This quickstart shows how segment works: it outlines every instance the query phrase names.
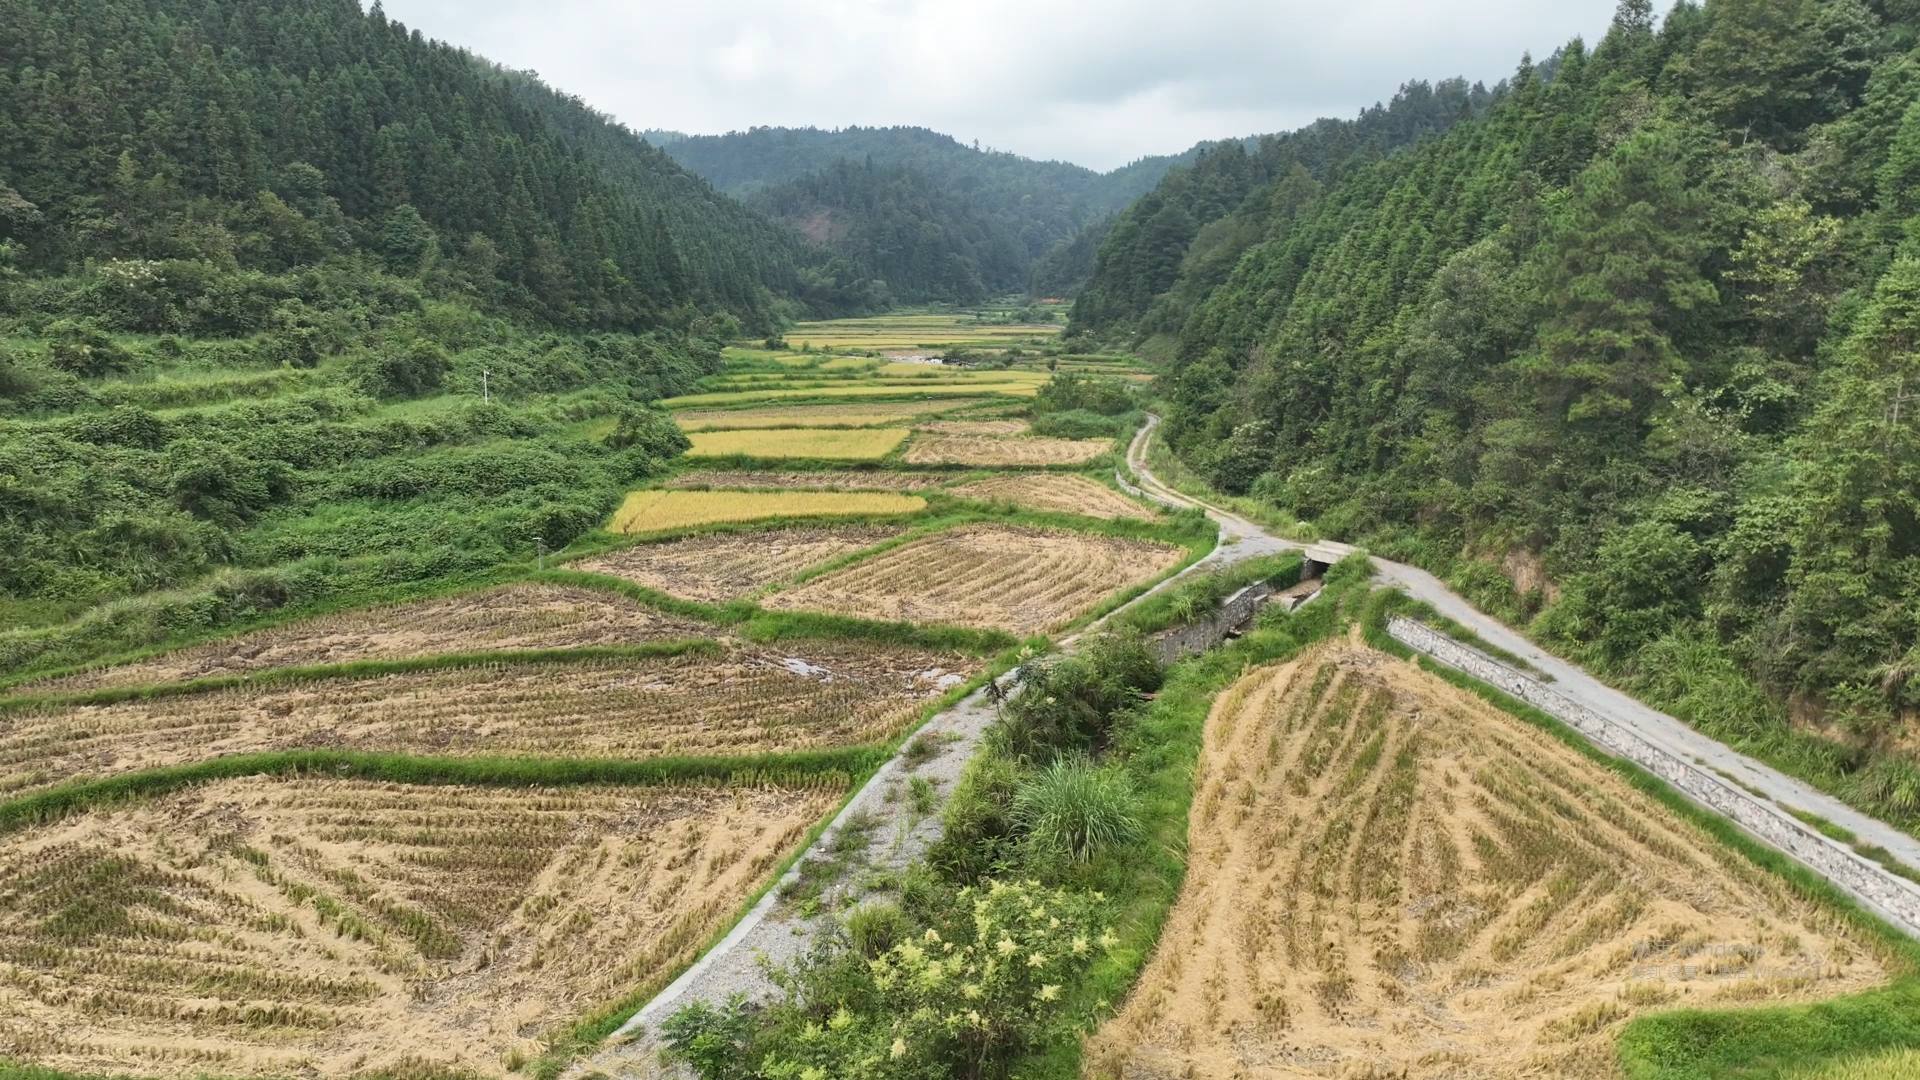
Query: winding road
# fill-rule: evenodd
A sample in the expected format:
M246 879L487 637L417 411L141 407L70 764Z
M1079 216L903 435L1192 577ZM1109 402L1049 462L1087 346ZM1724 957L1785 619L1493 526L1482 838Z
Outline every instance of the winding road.
M1434 576L1418 568L1373 557L1377 581L1400 588L1499 648L1523 658L1550 679L1554 692L1625 727L1643 739L1725 777L1793 813L1813 815L1844 828L1865 843L1878 846L1909 867L1920 868L1920 840L1733 749L1607 685L1575 665L1549 653L1502 622L1479 611ZM1263 527L1223 509L1177 491L1154 476L1146 466L1146 447L1160 419L1150 416L1129 447L1128 464L1141 490L1158 501L1175 506L1201 508L1222 527L1223 537L1231 533L1277 549L1315 547L1347 552L1354 550L1340 544L1302 544L1271 536Z

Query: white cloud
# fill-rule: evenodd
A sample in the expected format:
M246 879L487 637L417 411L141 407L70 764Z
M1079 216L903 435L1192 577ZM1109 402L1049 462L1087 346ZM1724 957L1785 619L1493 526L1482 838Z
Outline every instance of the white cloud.
M1576 35L1595 43L1608 25L1616 0L1183 0L972 0L651 0L639 4L578 0L387 0L389 17L514 68L528 69L633 127L716 133L753 126L919 125L1028 155L1110 168L1147 154L1176 152L1200 140L1294 128L1321 116L1346 116L1390 96L1402 81L1463 75L1490 84L1510 74L1524 50L1543 57Z

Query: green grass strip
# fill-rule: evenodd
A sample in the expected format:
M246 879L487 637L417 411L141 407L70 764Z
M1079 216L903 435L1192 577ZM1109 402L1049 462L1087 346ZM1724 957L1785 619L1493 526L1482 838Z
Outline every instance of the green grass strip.
M294 683L418 673L490 665L583 663L598 660L630 660L721 653L721 643L707 637L621 646L590 646L576 648L440 654L414 658L357 660L338 664L274 668L241 675L211 677L178 682L106 688L65 694L25 695L0 699L0 714L30 710L114 704L211 693L238 688L257 688Z
M299 750L225 756L191 764L69 784L0 802L0 835L103 806L162 795L207 782L255 776L305 776L437 786L514 787L651 786L686 784L805 786L827 779L848 783L873 772L889 755L886 747L864 747L727 757L675 757L638 760L519 758L448 758L326 750Z

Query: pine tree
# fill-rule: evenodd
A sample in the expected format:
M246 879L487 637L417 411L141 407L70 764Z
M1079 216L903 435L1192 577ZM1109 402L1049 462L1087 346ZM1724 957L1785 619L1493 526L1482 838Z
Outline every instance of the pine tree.
M1590 167L1576 180L1571 199L1543 245L1541 279L1551 309L1540 331L1538 351L1517 362L1547 414L1607 435L1610 442L1631 434L1648 415L1663 388L1684 374L1686 365L1669 338L1676 314L1718 300L1717 290L1700 272L1709 246L1702 233L1704 202L1684 166L1688 147L1680 130L1668 125L1650 125Z

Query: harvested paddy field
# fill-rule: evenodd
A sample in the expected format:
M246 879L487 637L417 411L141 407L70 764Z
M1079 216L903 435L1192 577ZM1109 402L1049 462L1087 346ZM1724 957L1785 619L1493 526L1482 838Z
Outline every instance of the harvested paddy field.
M873 546L902 534L899 527L850 525L835 527L802 527L698 536L636 546L573 564L576 569L618 577L680 598L715 604L735 600L838 557Z
M699 621L659 613L628 598L599 590L540 584L517 584L489 590L306 619L153 657L145 660L27 685L27 692L68 692L239 675L279 668L339 664L355 661L405 659L442 654L625 645L649 641L711 636L715 628Z
M890 493L841 493L826 491L741 491L648 490L631 493L613 518L609 531L628 535L720 523L742 522L774 518L835 517L912 514L926 508L925 500L916 496Z
M1074 474L1030 473L988 478L949 489L949 494L962 498L995 503L1010 503L1021 508L1073 514L1104 519L1126 518L1149 519L1154 516L1148 509L1090 478Z
M800 323L785 334L792 342L810 345L913 352L955 344L985 346L1047 340L1061 334L1061 324L985 324L948 314L884 315L883 316Z
M945 464L981 467L1079 465L1113 451L1113 444L1107 440L1074 440L1047 438L1008 438L978 435L932 433L915 436L903 459L910 464Z
M618 788L470 789L285 778L248 778L205 785L148 802L91 812L6 837L0 846L0 981L6 988L0 1036L8 1058L82 1074L156 1076L506 1075L511 1063L543 1052L541 1037L669 976L739 909L841 797L840 790Z
M777 459L812 459L858 461L877 460L896 449L909 435L907 428L840 429L828 428L767 428L696 432L689 436L692 445L685 455L690 458L744 456Z
M939 487L955 479L957 474L936 472L910 472L857 469L841 471L797 472L723 471L708 470L683 473L666 482L664 486L674 489L752 490L921 491Z
M1025 434L1032 427L1028 421L1013 419L984 419L972 420L957 419L930 421L917 425L915 430L952 435L995 436L1013 436Z
M732 410L688 411L675 414L674 420L686 432L759 428L862 427L900 423L936 411L974 405L976 401L962 400L936 403L881 403L768 407Z
M952 624L1030 635L1071 623L1118 590L1169 570L1183 559L1182 549L1159 543L1016 526L976 525L949 530L894 548L764 599L767 608L820 611L884 620Z
M314 680L87 706L48 707L11 713L0 731L0 795L236 754L301 749L322 749L462 757L559 757L633 760L686 755L733 755L855 745L892 737L934 697L984 666L978 658L863 642L808 640L641 659L601 659L564 663L503 663L384 676Z
M1035 397L1042 383L1038 381L1021 381L1009 378L1003 380L942 383L928 380L892 379L882 382L845 380L776 388L706 392L661 400L658 404L672 410L812 398L835 399L876 397L902 400L993 396L1016 397Z
M1415 667L1352 643L1331 643L1288 665L1253 672L1223 694L1210 717L1189 825L1187 884L1128 1003L1088 1044L1091 1074L1147 1078L1197 1076L1616 1077L1614 1042L1622 1023L1643 1011L1689 1006L1716 1008L1809 1001L1861 990L1887 977L1878 948L1759 868L1566 745Z

